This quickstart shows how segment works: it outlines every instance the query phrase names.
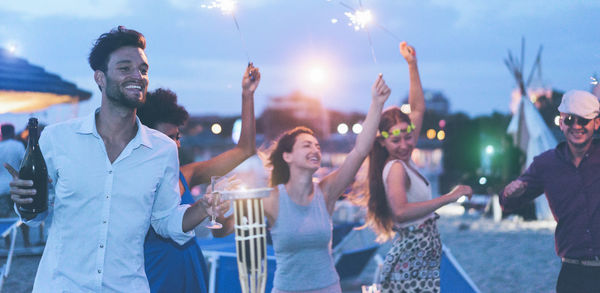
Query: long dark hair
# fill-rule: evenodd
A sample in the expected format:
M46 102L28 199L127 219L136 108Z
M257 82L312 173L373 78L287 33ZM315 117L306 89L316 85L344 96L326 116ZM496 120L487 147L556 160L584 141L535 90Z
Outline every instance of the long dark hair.
M392 211L389 206L387 199L382 176L383 169L389 154L385 147L383 147L381 143L384 138L380 134L376 139L369 155L368 184L368 198L367 202L368 208L366 218L366 224L372 228L378 236L376 240L379 242L383 242L393 238L394 234L392 229L394 224ZM379 126L379 132L385 131L389 132L390 128L401 122L411 123L409 116L401 111L399 107L394 106L385 110L382 114Z
M283 158L283 152L291 152L294 144L298 135L305 133L314 136L314 132L309 128L300 126L287 131L282 134L275 140L274 145L268 159L268 165L272 167L269 181L272 188L280 184L284 184L288 182L290 177L290 172L288 164Z

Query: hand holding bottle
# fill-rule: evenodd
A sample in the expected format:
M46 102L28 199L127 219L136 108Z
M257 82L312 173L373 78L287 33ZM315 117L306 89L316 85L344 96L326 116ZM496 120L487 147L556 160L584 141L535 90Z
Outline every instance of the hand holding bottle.
M5 164L5 167L13 177L13 181L10 183L11 189L11 198L17 205L21 217L27 220L33 219L37 215L47 210L48 206L48 185L49 179L46 165L38 143L39 135L38 126L38 122L36 118L30 118L28 125L29 136L27 148L18 173L12 166Z
M10 190L11 198L17 205L29 204L33 202L32 196L36 195L36 190L32 188L34 184L32 180L28 180L20 179L18 171L13 168L10 164L4 162L4 166L8 172L12 175L13 179L10 183Z

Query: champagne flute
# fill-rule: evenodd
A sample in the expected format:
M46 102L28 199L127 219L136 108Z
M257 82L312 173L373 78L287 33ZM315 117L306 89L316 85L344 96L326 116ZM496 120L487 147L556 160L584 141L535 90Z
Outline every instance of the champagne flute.
M210 222L206 224L206 228L211 229L220 229L222 228L222 224L217 222L216 219L216 213L217 207L220 201L220 193L215 189L216 187L217 182L222 177L220 176L211 176L212 201L212 205L211 220Z

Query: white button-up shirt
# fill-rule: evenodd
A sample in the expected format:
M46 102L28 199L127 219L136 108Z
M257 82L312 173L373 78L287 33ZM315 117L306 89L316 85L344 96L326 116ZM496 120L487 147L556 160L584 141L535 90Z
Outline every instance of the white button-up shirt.
M47 242L36 276L33 292L150 292L144 269L143 243L150 225L161 235L182 244L194 236L193 230L187 233L182 232L183 214L190 205L181 205L178 181L179 165L176 144L160 132L144 127L137 118L138 132L112 164L108 158L103 140L97 132L94 113L88 116L49 126L43 131L39 142L54 186L49 195L50 209L53 214Z

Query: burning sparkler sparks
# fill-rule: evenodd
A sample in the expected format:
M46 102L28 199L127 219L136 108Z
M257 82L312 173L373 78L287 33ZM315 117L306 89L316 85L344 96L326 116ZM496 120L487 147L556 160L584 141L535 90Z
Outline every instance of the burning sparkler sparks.
M355 31L357 31L365 28L368 24L372 22L373 18L373 16L370 10L362 9L364 10L355 10L355 12L354 13L350 12L345 12L345 14L349 19L350 22L348 24L349 26L353 26Z
M394 34L389 30L375 20L373 13L368 9L363 9L361 0L359 0L359 9L356 9L342 1L339 2L340 5L350 10L344 13L349 20L348 26L353 27L355 31L365 30L367 34L372 57L375 64L377 61L373 44L369 30L369 27L374 24L386 33L398 41L402 40ZM337 18L334 22L332 18L332 23L337 23Z
M230 0L217 0L207 4L203 4L202 3L201 8L212 9L220 9L222 14L225 15L232 15L235 10L236 6L236 1Z

